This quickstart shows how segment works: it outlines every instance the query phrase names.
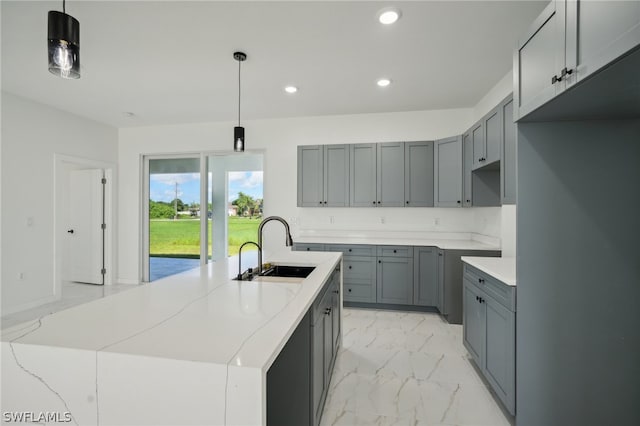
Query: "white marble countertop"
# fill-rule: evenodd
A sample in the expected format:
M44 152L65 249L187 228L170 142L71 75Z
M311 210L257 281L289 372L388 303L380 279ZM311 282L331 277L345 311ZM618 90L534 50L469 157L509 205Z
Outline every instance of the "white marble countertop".
M516 286L516 261L514 257L477 257L463 256L460 260L484 272L502 282L510 286Z
M341 253L317 252L292 252L287 250L264 258L272 263L317 267L302 283L290 280L232 281L238 270L237 257L217 262L5 329L2 333L1 356L2 407L6 412L67 413L72 424L93 425L105 424L172 425L198 424L225 425L266 425L267 387L267 371L303 318L341 258ZM243 269L256 264L255 254L246 253Z
M419 233L408 234L404 233L393 233L362 235L345 233L342 235L300 235L293 239L297 243L341 244L384 245L417 246L434 246L442 249L457 250L500 250L499 242L491 238L483 238L473 239L475 236L469 233L449 233L420 235Z
M261 281L233 281L238 271L237 256L140 286L134 289L49 315L39 320L17 325L2 331L2 340L17 343L126 354L258 368L266 371L309 308L328 277L341 258L341 254L322 252L292 252L287 249L267 258L271 263L316 266L315 270L301 283L289 279ZM250 266L246 256L243 269Z

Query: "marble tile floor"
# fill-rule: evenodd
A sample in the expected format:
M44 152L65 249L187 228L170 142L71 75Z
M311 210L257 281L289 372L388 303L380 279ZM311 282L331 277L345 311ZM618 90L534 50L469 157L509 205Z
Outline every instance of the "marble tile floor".
M469 426L511 426L515 421L499 404L472 365L462 341L462 326L448 324L436 313L403 312L345 308L343 312L343 345L338 354L321 422L322 426L356 425Z
M30 309L15 313L3 316L0 321L1 327L3 329L28 321L34 320L55 312L60 311L100 298L115 294L136 287L136 285L124 284L102 285L96 285L73 282L64 282L62 289L62 296L60 300Z

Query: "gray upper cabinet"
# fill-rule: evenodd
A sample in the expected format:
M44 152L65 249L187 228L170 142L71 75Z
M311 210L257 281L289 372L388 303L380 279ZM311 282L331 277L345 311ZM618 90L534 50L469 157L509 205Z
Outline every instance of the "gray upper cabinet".
M514 113L516 120L523 117L547 102L565 89L565 79L558 81L557 77L564 66L565 47L564 42L565 8L565 0L552 0L537 19L533 23L519 42L514 55L514 100L515 104Z
M484 133L484 147L485 149L482 162L483 165L493 164L501 159L502 129L503 116L500 106L489 112L482 120Z
M472 200L472 180L473 158L473 143L471 131L469 131L462 136L463 144L463 207L470 207L473 205Z
M395 143L382 143L376 144L377 154L377 206L388 207L401 207L405 205L405 162L404 143L399 142Z
M318 207L323 205L324 198L323 179L323 146L319 145L311 146L298 146L298 175L297 198L297 205L300 207Z
M329 207L345 207L349 205L349 152L348 145L324 145L324 196L323 205Z
M428 141L426 142L407 142L404 147L405 155L405 183L404 188L405 198L405 205L408 207L432 207L434 203L434 151L433 142Z
M514 55L514 119L520 120L570 87L623 56L640 45L640 1L617 1L553 0L535 21L519 42Z
M566 85L570 86L582 80L640 44L640 1L568 1L566 5L566 69L576 71L568 75Z
M377 165L376 144L372 143L370 144L356 144L350 145L350 206L355 207L371 207L377 205L377 176L376 169Z
M437 247L414 247L414 270L413 277L414 283L413 292L413 304L421 306L437 306L439 298L438 289L438 251Z
M503 113L502 132L501 177L501 204L516 204L516 140L517 134L516 129L516 125L513 120L513 98L510 96L502 102L499 107Z
M347 145L315 145L311 146L298 146L298 179L297 198L299 207L344 207L349 205L349 151Z
M473 169L476 169L484 165L483 160L485 154L484 131L483 124L482 120L476 124L469 130L472 142L473 158Z
M435 141L434 146L434 205L437 207L462 207L462 136L456 136Z

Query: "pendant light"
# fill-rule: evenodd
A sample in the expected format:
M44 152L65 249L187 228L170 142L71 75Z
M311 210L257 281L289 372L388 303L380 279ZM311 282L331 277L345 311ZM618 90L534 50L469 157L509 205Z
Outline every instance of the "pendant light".
M48 11L48 68L51 73L66 79L76 79L80 78L79 40L79 22L71 16L66 14L66 0L63 0L63 12L53 11Z
M241 67L241 63L246 60L247 56L244 52L234 52L233 56L236 61L238 61L238 126L234 127L234 152L244 152L245 146L245 140L244 127L240 126L241 98L241 81L240 77Z

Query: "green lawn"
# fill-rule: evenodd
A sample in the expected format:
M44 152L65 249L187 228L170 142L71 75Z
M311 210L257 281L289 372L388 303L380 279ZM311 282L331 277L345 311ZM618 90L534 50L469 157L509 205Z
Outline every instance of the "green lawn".
M150 255L155 256L188 257L198 257L200 246L200 219L181 219L176 221L170 220L150 220ZM229 256L236 255L241 244L247 241L257 241L257 230L261 219L253 219L234 217L229 217L229 230L228 234ZM246 251L255 250L255 246L246 246ZM209 222L209 236L211 231L211 222Z

